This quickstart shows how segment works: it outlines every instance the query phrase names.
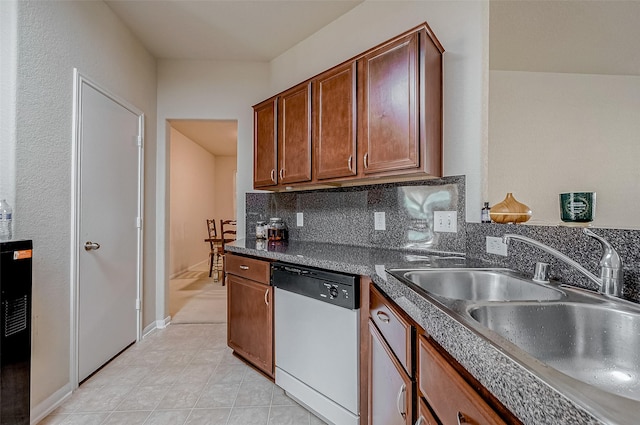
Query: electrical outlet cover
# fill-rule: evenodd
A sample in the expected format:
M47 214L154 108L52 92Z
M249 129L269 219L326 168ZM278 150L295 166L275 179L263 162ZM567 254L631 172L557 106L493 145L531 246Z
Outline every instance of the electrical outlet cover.
M297 227L303 227L304 220L303 219L303 214L302 212L298 212L296 215L297 225Z
M434 211L434 232L450 232L454 233L457 232L457 211Z
M379 230L383 231L386 230L386 227L385 212L374 212L374 230Z
M501 237L494 237L486 236L486 252L489 253L504 256L508 256L507 244L504 243Z

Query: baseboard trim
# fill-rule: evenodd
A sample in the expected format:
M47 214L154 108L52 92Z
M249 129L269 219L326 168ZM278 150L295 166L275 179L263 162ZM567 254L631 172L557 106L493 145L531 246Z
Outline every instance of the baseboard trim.
M142 339L143 339L152 334L157 330L166 328L170 323L171 321L171 316L167 316L165 319L157 320L153 322L144 328L143 331Z
M205 264L209 265L209 260L208 258L188 267L174 273L169 276L169 280L174 279L178 276L188 271L192 271L199 268L203 265Z
M156 323L157 328L159 329L163 329L167 327L171 322L171 316L167 316L166 318L162 320L158 320Z
M68 383L36 406L31 408L30 420L30 424L33 425L37 424L57 408L72 395L72 385Z
M148 336L154 332L157 328L156 322L153 322L147 326L143 329L142 335L142 339L146 338Z

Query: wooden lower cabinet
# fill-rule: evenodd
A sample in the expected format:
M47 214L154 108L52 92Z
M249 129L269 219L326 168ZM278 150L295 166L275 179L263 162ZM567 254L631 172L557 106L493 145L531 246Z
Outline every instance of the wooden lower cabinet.
M440 424L435 417L428 406L425 400L420 397L418 409L418 417L414 425L440 425Z
M369 387L368 402L369 408L368 425L413 425L413 407L414 384L389 348L376 326L370 320L369 325L369 374L368 378Z
M227 273L228 297L228 346L241 356L271 377L274 373L273 344L273 287L265 284Z
M420 393L425 397L443 425L459 425L463 424L476 425L502 425L506 424L496 412L455 369L444 356L440 353L438 348L422 335L419 339L419 372L418 385Z

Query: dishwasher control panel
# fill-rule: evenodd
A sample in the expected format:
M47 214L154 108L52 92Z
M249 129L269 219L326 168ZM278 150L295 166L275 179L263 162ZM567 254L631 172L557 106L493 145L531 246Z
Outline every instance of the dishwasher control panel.
M359 277L357 276L340 273L332 272L326 270L309 268L285 263L275 262L272 266L272 272L271 281L272 285L285 290L349 309L359 309Z
M320 298L327 298L330 300L339 299L343 299L347 301L354 297L353 291L354 292L353 286L345 285L339 283L329 282L323 282L320 293Z

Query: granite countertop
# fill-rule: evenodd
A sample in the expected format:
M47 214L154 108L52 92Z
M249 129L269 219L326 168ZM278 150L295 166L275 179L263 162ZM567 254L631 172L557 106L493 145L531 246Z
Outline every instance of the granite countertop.
M262 258L359 275L369 276L382 291L397 304L517 417L525 424L537 425L546 424L572 424L581 425L606 423L597 419L581 406L566 397L487 340L448 314L436 303L384 272L384 268L459 267L489 267L487 263L474 262L458 254L446 253L425 253L415 254L399 250L361 247L326 243L292 241L272 247L268 250L258 249L255 240L244 239L225 245L226 251Z

